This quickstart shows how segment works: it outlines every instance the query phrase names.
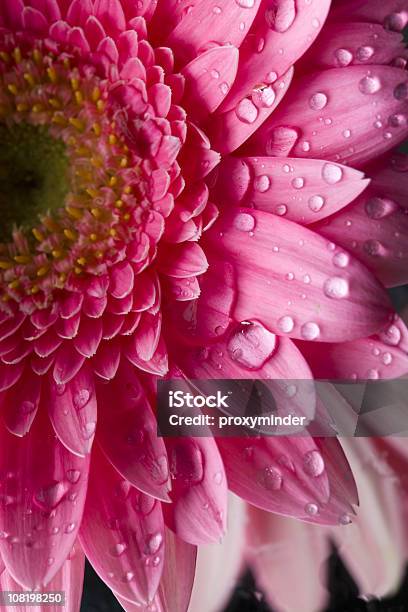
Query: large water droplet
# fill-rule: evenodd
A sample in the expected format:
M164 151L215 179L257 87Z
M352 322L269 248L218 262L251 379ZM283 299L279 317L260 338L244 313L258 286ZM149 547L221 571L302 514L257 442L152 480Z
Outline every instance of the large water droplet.
M299 132L295 128L284 126L278 126L280 127L273 128L270 133L266 145L266 151L267 155L284 157L289 155L299 138Z
M373 219L380 219L390 214L398 209L398 205L394 201L384 198L377 197L373 197L368 200L365 205L365 210L368 216Z
M341 167L330 163L325 163L322 169L322 177L325 181L327 183L331 185L337 183L342 180L343 175L343 171Z
M369 60L374 54L374 48L370 46L362 46L357 49L356 56L359 62L365 62Z
M294 326L294 321L292 317L286 315L286 316L281 317L278 322L278 326L280 330L284 333L289 333L293 330Z
M306 453L303 458L303 468L304 472L310 476L315 477L319 476L324 472L325 468L325 464L320 452L316 450L313 450Z
M320 334L320 329L318 325L314 322L308 322L301 326L301 335L303 339L310 341L314 340L318 338Z
M323 207L325 203L325 199L321 196L319 195L315 195L311 197L310 198L308 202L309 208L314 212L319 212Z
M270 332L262 325L258 323L252 323L249 325L242 325L233 333L228 342L227 349L230 357L248 369L253 370L259 369L272 355L275 350L277 341L276 335Z
M146 542L147 549L148 553L153 555L157 553L161 546L163 541L163 538L161 533L158 532L154 534L149 536Z
M363 247L364 251L369 255L373 257L378 257L385 253L383 252L385 251L383 246L379 241L374 239L371 239L364 242Z
M253 102L253 101L247 98L245 98L240 101L236 107L235 111L238 118L244 123L251 124L255 122L258 116L259 111L257 107Z
M371 95L377 93L381 88L381 82L379 78L375 76L367 76L360 80L359 85L359 89L363 94L367 95Z
M254 183L254 189L259 192L263 193L269 190L271 185L271 181L268 175L260 175L255 178Z
M292 180L292 186L296 189L301 189L304 187L305 181L303 177L297 177Z
M331 298L338 299L344 298L348 296L349 290L349 284L347 280L341 277L336 276L327 279L324 284L324 292L326 296Z
M239 213L234 219L234 227L240 231L249 232L253 230L255 226L255 218L251 215L247 213Z
M380 339L386 344L392 346L396 346L400 343L401 339L401 331L396 325L392 324L384 331L379 334Z
M319 508L317 504L313 503L309 503L305 505L305 511L308 515L313 516L317 515L319 511Z
M292 25L296 17L296 11L295 0L271 0L269 3L269 7L265 12L265 19L270 28L280 33L286 32Z
M276 98L275 90L270 86L264 86L256 87L252 92L252 99L257 107L263 107L270 108L273 104Z
M73 401L74 407L78 410L79 410L85 407L89 401L91 394L89 390L84 388L79 390L74 394Z
M350 258L348 254L340 251L340 252L335 253L333 257L333 264L337 267L342 268L346 268L350 262Z
M280 472L276 468L272 467L266 467L263 472L262 477L262 483L266 489L274 491L279 490L282 486L282 476Z
M406 83L400 83L395 87L394 92L394 97L398 100L403 100L407 98L408 96L408 84Z
M43 509L47 511L52 510L57 507L64 497L67 491L67 486L64 482L60 481L55 481L47 486L41 489L34 495L34 499L35 503Z
M111 551L111 553L113 556L118 557L122 555L125 551L127 547L126 543L122 542L115 544Z
M204 461L202 451L193 440L186 440L182 443L177 443L174 447L171 456L171 473L174 478L181 479L188 485L197 484L202 481L204 474Z
M71 484L75 484L79 481L81 474L81 472L79 470L71 469L66 472L66 477L69 483L70 482Z
M335 55L336 60L338 65L342 67L348 66L353 60L353 56L351 52L349 50L341 48L341 49L336 50Z
M326 107L328 100L327 95L321 92L317 92L310 97L309 101L309 105L312 110L320 110Z
M237 5L241 7L242 8L246 8L250 9L254 7L255 3L255 0L236 0Z

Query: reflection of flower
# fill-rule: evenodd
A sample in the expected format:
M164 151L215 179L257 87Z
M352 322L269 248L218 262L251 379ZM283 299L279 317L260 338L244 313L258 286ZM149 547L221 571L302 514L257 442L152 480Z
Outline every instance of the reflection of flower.
M0 552L7 570L2 581L31 588L49 583L67 588L70 608L77 608L82 557L76 537L98 572L129 610L135 602L154 600L161 609L186 609L194 573L195 545L220 539L226 527L227 486L258 507L317 523L348 523L357 491L340 446L309 438L234 440L205 438L165 440L156 437L153 405L156 377L309 378L316 376L365 377L396 376L406 369L406 330L392 314L383 286L406 281L405 157L384 155L407 135L405 51L397 31L405 25L405 12L389 14L394 3L336 2L316 44L301 61L294 81L292 65L302 57L320 32L327 17L330 2L237 0L191 2L104 0L3 0L0 10L0 117L1 147L0 202L3 221L0 260L0 385L2 390ZM371 185L357 169L366 165Z

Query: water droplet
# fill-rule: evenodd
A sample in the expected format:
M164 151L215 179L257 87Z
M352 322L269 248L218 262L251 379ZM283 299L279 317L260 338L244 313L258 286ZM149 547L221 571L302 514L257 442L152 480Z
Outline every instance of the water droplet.
M212 69L210 73L211 77L215 79L219 79L220 75L219 71L215 70L217 69Z
M254 7L255 3L255 0L236 0L237 5L241 7L242 8L246 8L250 9Z
M57 507L60 502L61 502L67 491L67 485L61 481L55 481L47 486L41 489L34 495L34 499L35 503L43 509L49 511Z
M189 485L201 483L204 475L204 461L202 452L198 445L191 439L187 439L182 442L176 443L172 451L171 458L171 464L170 469L172 477L183 481Z
M385 352L382 357L382 361L384 365L388 365L387 366L391 364L393 360L393 358L390 352Z
M374 369L369 369L367 373L367 378L373 380L375 380L379 378L379 374L378 370Z
M223 473L220 471L219 471L214 474L213 479L215 483L215 484L220 485L223 481Z
M94 434L96 429L96 422L92 421L91 421L87 423L86 423L82 429L82 434L84 439L87 440L93 437Z
M249 325L241 325L231 336L227 346L228 352L231 358L250 370L255 370L260 368L272 355L276 347L276 335L268 331L264 326L259 323L252 323Z
M278 79L278 75L276 72L272 71L268 72L265 78L265 81L268 83L274 83Z
M282 216L286 215L287 211L287 207L285 204L281 204L276 206L275 211L277 215Z
M400 83L395 87L394 92L394 97L398 100L403 100L407 98L408 94L408 84L406 83Z
M64 531L66 533L64 534L69 534L73 532L75 529L76 525L73 521L72 523L67 524Z
M270 108L273 104L275 100L276 96L274 89L270 86L261 85L263 86L254 88L252 92L252 99L257 107L261 107Z
M377 93L381 88L381 82L379 78L375 76L367 76L360 80L359 85L359 89L363 94L367 95L371 95Z
M407 122L407 118L405 115L401 114L393 114L395 115L391 115L388 119L389 124L391 127L398 128L406 126Z
M347 139L351 137L352 133L350 129L347 129L343 131L343 137Z
M320 110L326 107L328 100L327 95L321 92L317 92L310 97L309 101L309 105L312 110Z
M245 232L249 232L253 230L255 226L255 220L253 216L247 213L239 213L234 220L234 226L237 230Z
M347 296L349 292L349 284L347 280L341 277L336 276L327 279L324 284L324 292L326 296L330 298L339 299L343 298Z
M304 187L305 181L303 177L297 177L292 180L292 186L296 189L301 189Z
M280 33L286 32L292 25L296 17L296 11L295 0L281 0L278 2L274 0L271 7L265 11L265 19L270 28Z
M399 13L394 12L386 16L384 20L384 28L392 31L401 32L407 24L407 16L406 11L403 11Z
M146 544L147 546L148 554L152 554L153 555L157 553L160 548L162 544L163 540L162 534L158 532L158 533L152 535L148 537Z
M296 396L298 390L296 385L294 384L288 384L285 389L285 393L288 398L292 398Z
M254 183L254 189L259 192L263 193L269 190L271 185L271 182L269 176L265 175L260 175L255 178Z
M342 180L343 176L343 171L341 167L330 163L325 163L322 169L322 177L325 181L327 183L331 185L337 183Z
M303 468L304 472L310 476L314 477L318 477L324 472L325 468L325 464L322 456L318 450L313 450L306 453L303 458Z
M152 561L152 563L153 567L157 567L160 564L161 558L160 556L155 556Z
M375 257L377 257L383 254L384 254L384 249L383 245L377 240L371 239L364 242L363 247L364 251L369 255Z
M77 391L74 395L73 399L73 403L74 407L78 410L82 409L86 406L89 401L91 394L89 390L87 389L82 389Z
M214 6L213 9L213 13L218 15L222 13L222 11L221 7L217 6Z
M318 338L320 334L320 329L318 325L314 322L308 322L301 326L301 335L303 339L310 341L314 340Z
M341 268L345 268L349 265L350 258L348 254L344 252L337 252L333 257L333 264L337 267Z
M247 98L243 98L238 104L235 110L237 116L243 123L251 124L255 122L257 118L259 113L258 109L253 102L253 101Z
M359 62L365 62L369 60L374 54L374 48L370 46L362 46L357 49L356 56Z
M130 571L129 571L125 573L123 577L123 581L129 583L127 582L131 582L134 578L134 573Z
M294 326L294 322L293 318L287 315L282 317L281 317L278 322L278 326L280 330L284 333L289 333L293 330Z
M351 523L352 521L350 516L346 513L345 513L339 516L339 524L344 525L352 524Z
M266 489L274 491L279 490L282 486L282 475L278 470L273 467L266 467L263 472L262 477L262 483Z
M219 87L223 95L227 95L227 94L229 90L229 86L226 82L222 82Z
M336 50L335 55L336 60L338 65L342 67L348 66L353 60L353 56L351 52L349 50L341 48L341 49Z
M392 324L384 331L379 334L380 339L386 344L390 346L396 346L400 343L401 339L401 332L396 325Z
M314 212L319 212L323 207L325 203L325 199L322 196L318 195L314 195L308 200L309 208Z
M310 284L311 283L311 279L310 275L306 274L303 278L303 282L306 284Z
M78 470L71 469L66 472L66 477L68 481L72 484L76 484L79 480L81 475L81 472Z
M373 197L368 200L365 205L365 209L366 213L370 218L375 219L380 219L390 214L398 209L398 205L393 201L385 198Z
M305 511L308 515L313 516L317 515L319 511L318 505L314 503L310 503L306 504L304 509Z
M291 272L285 275L286 280L293 281L295 277L293 273Z
M279 126L271 130L265 147L267 155L282 157L288 156L295 145L299 137L299 132L295 128L284 126Z

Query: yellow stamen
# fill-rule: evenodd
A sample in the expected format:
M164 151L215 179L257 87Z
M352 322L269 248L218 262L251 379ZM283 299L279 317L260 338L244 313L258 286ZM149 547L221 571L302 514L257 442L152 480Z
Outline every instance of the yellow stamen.
M47 69L47 74L50 81L54 84L56 84L58 81L58 74L55 68L53 67L51 67Z
M0 269L4 270L8 270L12 268L13 266L13 264L12 263L8 261L0 260Z
M102 215L100 210L97 208L93 208L92 210L91 208L91 213L96 219L100 219Z
M77 235L76 234L73 230L69 229L64 229L64 231L63 232L66 238L72 241L74 241L77 239Z
M59 259L63 257L63 252L60 250L55 249L52 251L52 255L55 259Z
M13 289L17 289L20 285L20 281L16 279L8 284L8 287L13 290Z
M79 220L82 219L83 215L83 213L80 209L72 207L66 207L66 210L69 215L75 219Z
M87 262L86 258L82 257L81 257L77 259L77 263L81 266L85 266Z
M102 132L101 126L97 123L94 123L93 126L93 130L96 135L96 136L100 136Z
M55 109L61 109L61 105L60 101L56 98L50 98L48 102L49 102L50 106L51 106Z
M98 100L96 104L97 109L99 112L103 112L105 109L105 102L104 104L103 100Z
M109 142L112 146L113 145L117 144L117 139L115 135L114 134L110 134L109 137Z
M36 294L40 291L40 287L37 285L33 285L31 289L31 294Z
M14 59L17 64L21 62L22 58L21 50L17 47L16 47L13 52L13 55Z
M11 94L16 95L18 94L18 90L15 84L9 84L7 87L8 90Z
M84 99L81 91L76 91L75 94L75 98L78 105L80 105L82 104Z
M115 203L115 207L120 209L121 208L122 208L124 204L122 200L118 199Z
M25 81L32 87L34 87L36 83L34 78L32 74L28 73L25 73L24 76Z
M100 99L101 93L100 89L97 87L95 87L92 92L91 99L92 97L92 101L96 103Z
M42 277L46 275L48 273L49 269L47 266L43 266L37 270L37 275L38 277Z
M33 58L36 64L39 65L42 63L43 58L41 52L37 49L36 48L33 52Z
M98 241L98 237L97 234L93 233L90 235L90 239L93 243L94 242Z
M31 262L31 257L27 255L18 255L14 257L14 261L19 264L27 264Z
M110 187L114 187L118 184L118 180L117 177L113 176L112 176L109 181L109 185Z
M69 120L69 123L76 129L81 132L84 130L84 123L79 119L75 117L71 117Z
M32 109L34 113L42 113L40 112L44 111L44 106L40 103L38 103L33 105Z
M76 78L72 78L70 82L71 82L71 86L74 91L78 90L79 88L79 80Z
M21 103L17 104L16 108L18 112L27 112L29 110L29 106L25 103Z
M0 59L2 59L5 63L9 63L10 59L10 55L6 52L2 51L0 53Z
M44 240L44 236L43 235L37 228L33 228L32 230L32 234L33 234L37 241L41 242Z

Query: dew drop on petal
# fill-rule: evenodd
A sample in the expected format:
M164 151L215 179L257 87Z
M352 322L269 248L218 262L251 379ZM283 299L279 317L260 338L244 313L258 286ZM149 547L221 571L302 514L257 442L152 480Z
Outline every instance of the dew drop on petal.
M346 253L341 251L336 253L333 257L333 264L337 267L341 268L345 268L348 266L350 259L349 255Z
M311 196L308 202L309 208L314 212L319 212L323 207L325 203L325 199L322 196L318 195L313 195L315 196Z
M387 366L391 364L393 360L393 358L390 352L385 352L382 357L382 361L384 365L388 365Z
M89 390L87 389L80 389L75 393L73 397L73 401L74 407L78 410L79 410L85 407L89 401L91 394Z
M282 476L280 472L276 468L272 467L265 467L262 477L262 483L266 489L274 491L279 490L282 486Z
M156 554L160 548L162 544L163 540L162 534L158 532L149 536L146 542L146 543L148 554Z
M370 46L362 46L357 49L356 56L359 62L365 62L369 60L374 54L374 48Z
M392 324L384 331L379 334L380 339L386 344L390 346L396 346L400 343L401 339L401 331L396 325Z
M118 557L122 555L126 549L127 547L128 546L124 543L122 542L115 544L111 551L112 556Z
M304 340L312 341L318 338L320 334L320 329L318 325L314 322L308 322L301 326L301 335Z
M326 296L330 298L339 299L347 297L349 292L349 284L347 280L339 276L335 276L327 279L324 284L324 292Z
M322 177L326 183L331 184L329 185L335 184L342 180L343 176L343 171L341 167L330 163L325 163L322 169Z
M393 94L394 92L394 97L398 100L405 100L408 96L408 84L406 83L399 83L395 88Z
M339 524L344 525L345 525L351 524L352 521L350 516L346 513L345 513L339 516Z
M294 322L293 318L287 315L285 315L279 319L278 324L279 329L284 333L290 333L294 328Z
M318 505L314 503L307 503L304 508L305 511L308 515L313 516L317 515L319 511Z
M271 181L268 175L261 175L257 177L256 177L254 181L254 189L259 192L263 193L269 190L271 185Z
M374 369L369 369L367 373L367 378L372 380L376 380L379 378L379 374L378 370Z
M255 218L248 213L239 213L234 220L234 226L237 230L245 232L251 232L255 227Z
M379 78L375 76L366 76L359 81L359 89L363 94L367 95L371 95L376 93L380 91L381 87L381 82Z
M254 7L255 3L255 0L236 0L237 5L242 8L246 8L250 9Z
M280 33L286 32L292 25L296 17L296 9L295 0L273 0L269 3L269 7L265 12L265 19L269 27Z
M326 107L328 100L327 95L321 92L317 92L310 97L309 101L309 105L312 110L320 110Z
M247 98L245 98L240 101L236 107L235 111L238 118L244 123L251 124L255 122L258 116L259 111L253 101Z
M259 369L273 354L275 350L277 342L276 335L268 331L264 326L259 323L252 323L249 325L241 325L231 336L227 345L227 349L231 359L239 363L248 369L253 370Z
M303 177L297 177L292 180L292 186L296 189L301 189L304 187L305 181Z
M335 57L338 65L342 67L348 66L353 60L353 56L351 52L350 51L346 49L341 48L335 51Z
M306 453L303 457L303 468L304 472L310 476L314 477L318 477L324 472L325 468L325 464L322 456L319 451L313 450Z

